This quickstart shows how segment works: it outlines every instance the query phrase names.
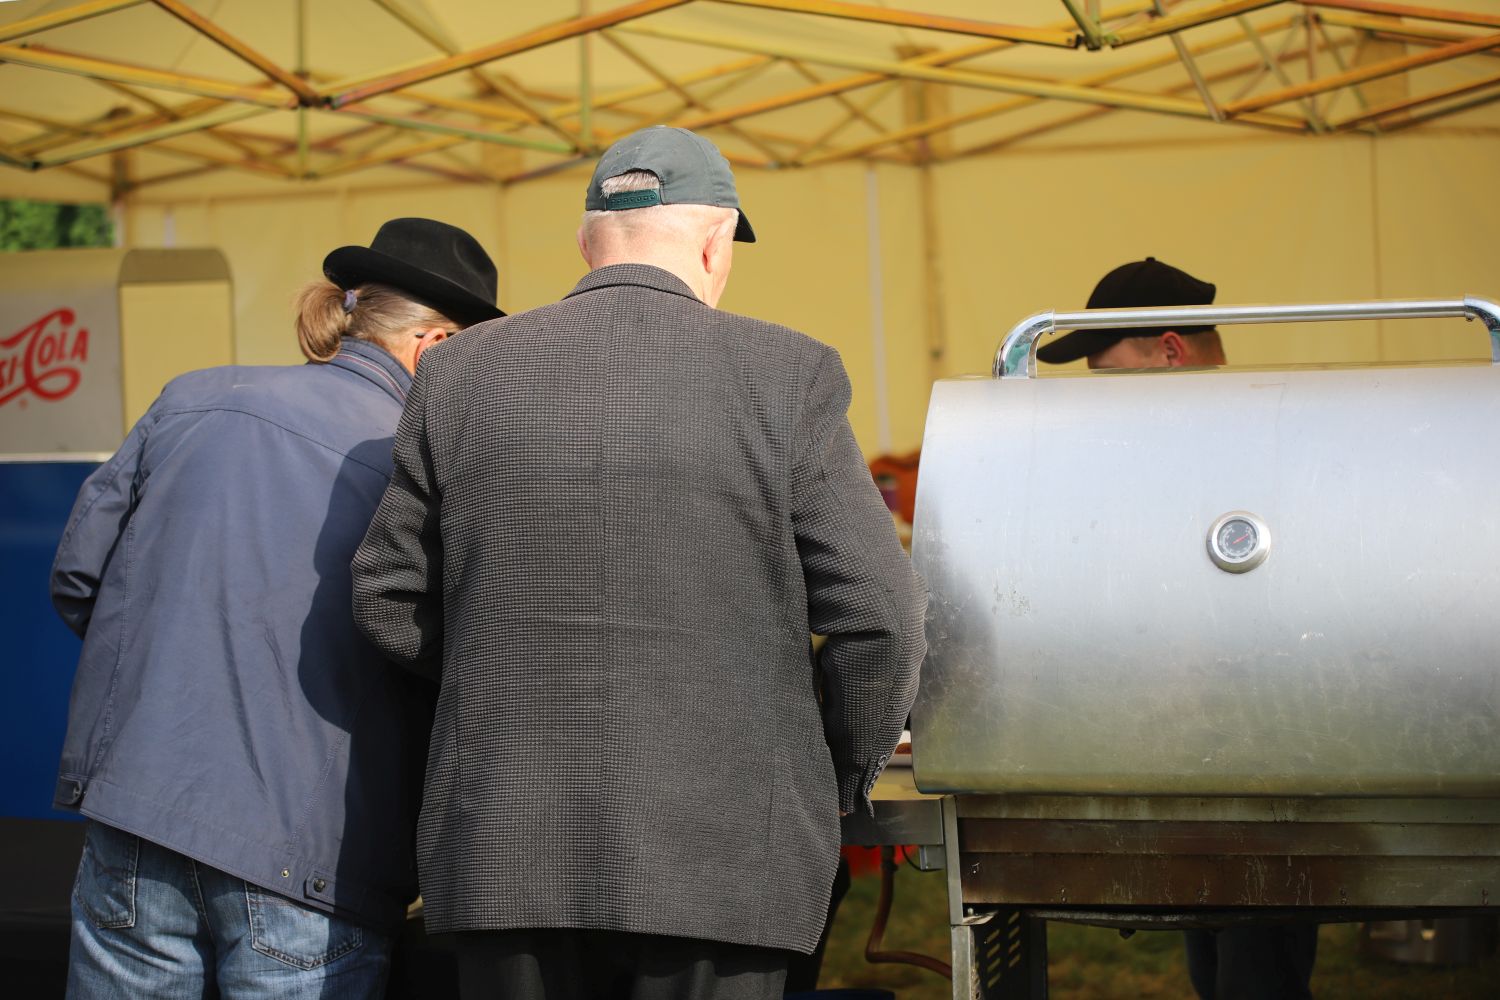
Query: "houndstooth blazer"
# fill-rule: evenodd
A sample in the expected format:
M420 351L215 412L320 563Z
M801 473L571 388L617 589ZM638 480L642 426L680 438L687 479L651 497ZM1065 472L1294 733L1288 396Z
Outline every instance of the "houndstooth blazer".
M867 792L894 749L915 693L926 601L847 423L850 386L836 351L792 330L708 308L678 278L652 266L621 264L590 272L563 302L474 327L423 358L396 437L394 477L354 562L355 616L369 638L399 662L442 675L418 835L419 869L429 931L572 927L674 935L811 952L821 932L838 855L840 809L868 808ZM815 661L809 632L829 636Z

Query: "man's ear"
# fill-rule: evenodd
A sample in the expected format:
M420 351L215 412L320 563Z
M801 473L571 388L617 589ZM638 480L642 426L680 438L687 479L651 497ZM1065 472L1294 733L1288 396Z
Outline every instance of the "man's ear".
M737 225L738 217L737 212L713 227L706 236L702 250L702 262L705 273L713 274L722 268L721 260L726 256L726 250L732 249L733 234Z
M417 342L413 355L412 363L414 371L425 351L446 339L451 335L449 331L439 327L432 327L421 331L416 334Z
M1179 367L1186 366L1191 363L1187 346L1181 335L1175 331L1168 330L1162 334L1159 341L1166 363L1165 367Z
M589 245L587 240L585 227L581 225L577 231L576 238L579 251L587 267L592 268Z

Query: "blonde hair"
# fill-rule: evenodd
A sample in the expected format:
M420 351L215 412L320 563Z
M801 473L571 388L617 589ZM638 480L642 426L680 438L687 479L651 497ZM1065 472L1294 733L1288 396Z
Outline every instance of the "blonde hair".
M338 352L341 338L345 336L371 341L387 349L394 347L399 336L415 328L440 327L454 334L466 326L440 312L413 300L395 288L379 284L364 284L351 290L353 309L345 311L346 292L327 280L310 282L300 290L296 300L296 327L300 349L310 361L321 363L331 360Z

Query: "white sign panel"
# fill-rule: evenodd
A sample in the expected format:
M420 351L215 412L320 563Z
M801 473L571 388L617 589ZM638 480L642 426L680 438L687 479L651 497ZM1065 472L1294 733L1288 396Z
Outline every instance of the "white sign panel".
M0 454L113 452L123 439L118 280L121 250L62 250L0 254Z

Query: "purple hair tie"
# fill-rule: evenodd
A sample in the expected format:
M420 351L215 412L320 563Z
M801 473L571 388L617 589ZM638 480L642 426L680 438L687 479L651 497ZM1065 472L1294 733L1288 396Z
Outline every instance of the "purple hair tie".
M356 307L357 301L357 292L352 289L345 291L343 301L343 309L346 314L352 313Z

